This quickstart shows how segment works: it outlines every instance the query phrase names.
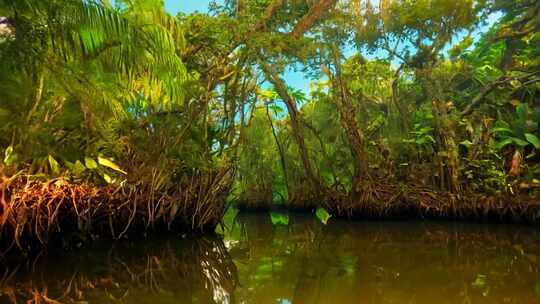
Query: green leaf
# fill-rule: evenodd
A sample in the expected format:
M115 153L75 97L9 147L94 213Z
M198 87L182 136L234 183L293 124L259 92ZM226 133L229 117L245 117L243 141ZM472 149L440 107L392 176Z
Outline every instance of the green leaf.
M73 171L74 165L75 164L69 161L64 161L64 165L67 167L70 172Z
M529 145L529 142L526 141L516 137L512 137L508 138L510 139L517 145L521 147L525 147L525 146Z
M494 125L494 128L510 128L510 124L507 122L503 120L497 120Z
M416 140L415 139L415 144L419 145L420 146L426 143L427 143L426 139L422 137L420 138Z
M103 166L107 167L123 174L127 175L127 172L123 170L117 165L111 161L107 159L100 157L98 157L98 163Z
M287 226L289 223L289 217L287 214L272 212L270 214L271 220L273 225L282 225Z
M283 112L283 109L279 106L275 104L273 104L268 107L277 115Z
M60 168L58 162L50 155L48 155L48 160L51 170L53 174L58 175L60 174Z
M416 132L419 132L421 134L427 134L434 130L432 127L423 127Z
M528 104L524 103L520 103L516 108L516 113L518 117L518 119L525 122L528 116L529 110Z
M73 166L72 169L72 174L77 177L80 177L82 174L86 169L86 168L78 159Z
M495 149L497 150L501 150L502 149L508 145L512 144L514 142L509 138L507 138L503 140L499 142L498 141L495 145Z
M424 136L424 137L426 141L427 142L436 143L435 139L430 135L428 135Z
M93 170L93 169L97 169L98 166L97 162L93 159L88 157L85 157L85 164L86 168Z
M536 135L529 133L525 133L524 135L528 142L530 142L535 148L536 149L540 149L540 140Z
M103 172L102 176L107 183L110 184L112 183L112 179L108 174L104 173Z
M332 216L323 208L318 208L316 211L316 215L319 220L325 225L326 225L328 221Z
M506 133L508 135L514 134L514 133L511 129L504 127L497 127L493 129L492 132L496 134L504 134Z
M14 147L10 146L6 148L5 152L4 163L7 165L11 165L12 162L14 158L12 157L13 155L13 148Z
M459 143L459 144L464 146L468 148L474 144L469 140L465 140Z

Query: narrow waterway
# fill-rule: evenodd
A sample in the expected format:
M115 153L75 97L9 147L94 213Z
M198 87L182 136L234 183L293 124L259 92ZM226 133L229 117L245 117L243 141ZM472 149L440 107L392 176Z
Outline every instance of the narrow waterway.
M232 214L228 216L223 236L170 236L148 240L93 244L90 248L60 255L51 253L19 263L3 263L0 284L0 303L24 303L31 298L50 299L54 303L296 303L493 303L540 303L540 234L537 228L529 226L470 224L443 222L356 222L331 219L327 225L323 225L312 215L290 215L278 225L273 224L269 214Z

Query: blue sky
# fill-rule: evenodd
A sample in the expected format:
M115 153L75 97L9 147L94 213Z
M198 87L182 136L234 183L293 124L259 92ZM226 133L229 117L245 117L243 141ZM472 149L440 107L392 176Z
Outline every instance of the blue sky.
M185 13L191 13L197 11L202 12L206 12L209 4L212 0L165 0L165 7L168 12L174 15L178 12L181 11Z

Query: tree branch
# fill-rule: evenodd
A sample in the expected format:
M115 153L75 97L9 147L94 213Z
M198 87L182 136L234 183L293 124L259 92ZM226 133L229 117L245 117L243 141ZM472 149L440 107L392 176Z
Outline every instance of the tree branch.
M297 39L304 35L304 33L308 31L313 25L324 13L332 8L337 4L337 0L321 0L320 2L311 7L307 14L297 23L291 34L293 38Z
M510 82L515 80L521 82L523 86L531 83L529 78L535 75L540 74L540 71L536 71L522 76L517 76L513 77L503 76L481 88L480 92L473 98L471 102L461 113L462 117L471 114L474 108L478 106L484 99L486 97L494 90L499 86Z

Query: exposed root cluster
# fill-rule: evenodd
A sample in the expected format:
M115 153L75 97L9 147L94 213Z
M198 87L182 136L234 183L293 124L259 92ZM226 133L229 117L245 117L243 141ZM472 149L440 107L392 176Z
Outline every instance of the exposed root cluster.
M0 242L2 253L16 247L22 250L30 250L37 245L44 246L55 240L63 241L73 235L80 237L105 237L119 239L130 233L151 231L159 229L171 230L176 229L201 230L215 227L221 219L225 210L226 198L231 185L232 176L230 168L208 172L199 172L164 191L156 191L153 183L126 184L121 186L109 186L103 187L83 182L71 182L65 179L55 179L47 181L38 181L26 176L3 178L0 188Z
M261 186L248 188L240 194L239 198L237 200L236 205L239 209L256 210L267 210L271 208L273 203L273 196L272 189L271 185L268 186L262 185Z
M296 183L291 188L289 196L289 200L286 204L287 208L294 210L301 211L312 210L318 207L322 201L318 189L313 189L308 181L308 180Z
M328 201L326 205L332 213L338 216L350 218L356 217L363 218L401 218L405 217L418 218L432 218L462 220L473 220L505 222L537 223L540 219L540 203L532 200L517 196L488 196L470 192L466 192L458 194L433 190L422 186L397 184L381 181L362 184L356 196L335 195L333 199Z

